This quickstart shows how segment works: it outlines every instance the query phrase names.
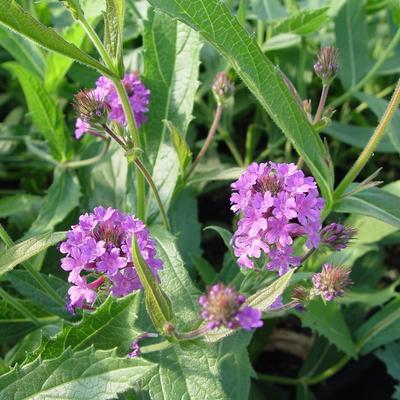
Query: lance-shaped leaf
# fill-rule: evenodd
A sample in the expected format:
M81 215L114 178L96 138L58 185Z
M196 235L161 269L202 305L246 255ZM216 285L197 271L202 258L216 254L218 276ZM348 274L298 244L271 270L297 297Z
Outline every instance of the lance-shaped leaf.
M65 232L56 232L54 233L47 233L30 238L7 249L0 253L0 276L13 268L17 265L20 264L49 247L54 245L65 239Z
M33 362L22 367L17 367L0 377L0 399L25 400L29 399L44 400L49 399L82 400L86 399L107 400L117 398L118 394L129 389L155 368L156 364L140 359L130 359L126 357L121 358L116 356L115 351L95 351L92 347L83 351L74 353L71 349L66 350L61 356L55 359L43 361L39 358Z
M145 291L145 300L146 308L155 327L161 332L166 325L166 324L172 321L173 317L172 305L168 297L161 288L150 268L145 261L142 256L135 237L136 236L132 235L132 255L137 273Z
M6 26L17 33L33 41L43 47L57 52L93 68L107 75L113 74L103 65L74 45L68 42L53 29L42 24L34 18L27 12L14 0L2 0L0 3L0 23Z
M228 60L274 121L291 141L298 152L306 162L317 181L329 207L331 203L333 178L328 164L326 150L320 137L315 133L304 112L298 105L281 77L277 72L273 64L267 59L258 46L255 40L245 30L222 2L218 0L193 0L189 2L185 0L148 0L151 4L175 18L177 18L198 31Z

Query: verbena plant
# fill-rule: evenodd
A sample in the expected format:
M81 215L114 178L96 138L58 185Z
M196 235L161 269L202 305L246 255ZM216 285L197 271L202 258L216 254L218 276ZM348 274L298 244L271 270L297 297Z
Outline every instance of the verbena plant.
M375 171L372 155L400 152L399 119L400 86L391 75L399 72L399 4L395 1L334 1L304 2L270 0L230 1L211 0L85 1L73 0L33 4L27 1L0 0L0 44L15 61L5 56L1 74L16 78L3 96L13 104L0 128L1 152L10 181L21 180L24 191L0 199L0 217L7 219L7 230L0 226L4 248L0 254L0 336L3 342L0 369L0 399L134 399L223 399L274 398L273 384L296 385L298 399L313 397L309 387L330 378L349 362L374 351L395 379L400 379L397 363L400 333L398 274L392 272L390 284L380 287L384 274L382 245L398 243L400 222L399 182L376 182L378 174L391 181L393 166L382 157L383 172ZM272 324L294 318L314 332L297 377L255 372L252 365L268 343L279 341ZM201 233L196 204L199 196L206 199L208 211L222 206L226 226L209 226ZM224 243L227 248L220 265L212 253ZM201 234L212 238L202 246L212 265L203 257L200 242ZM24 93L28 115L20 105L19 87ZM54 175L46 195L41 195L50 173ZM368 48L367 29L377 34ZM372 114L362 113L369 108L380 122L374 128ZM232 187L229 201L224 190L228 181ZM207 127L207 137L198 136ZM390 102L382 99L393 92Z

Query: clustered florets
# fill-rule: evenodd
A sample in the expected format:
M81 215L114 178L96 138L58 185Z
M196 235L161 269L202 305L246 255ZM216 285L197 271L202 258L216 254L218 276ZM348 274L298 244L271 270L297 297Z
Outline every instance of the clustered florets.
M355 236L357 232L356 229L336 223L332 223L321 230L321 243L331 249L331 250L338 251L342 250L347 247L349 243Z
M317 61L314 65L314 71L318 76L325 84L329 84L335 77L337 73L339 68L338 57L339 56L338 49L328 46L329 47L324 47L319 50L317 57Z
M236 329L240 327L246 330L250 330L259 327L263 325L262 319L262 313L260 310L244 305L246 298L244 295L237 293L235 289L219 283L212 286L205 295L200 296L199 301L202 308L201 315L206 322L209 329L215 329L223 326L230 329Z
M91 93L92 98L103 101L108 113L108 117L111 121L115 121L122 125L126 125L126 120L122 105L114 85L111 80L102 75L96 82L96 88L85 93ZM139 127L147 120L145 115L148 111L149 98L150 92L144 85L135 73L129 73L124 76L122 82L126 89L130 104L132 108L137 126ZM93 129L88 118L85 114L81 114L77 119L75 129L75 136L78 140L84 133L92 133Z
M261 261L268 269L278 271L281 275L287 272L291 266L298 266L300 262L300 257L293 256L293 250L292 245L294 238L305 235L307 239L306 244L308 248L318 247L320 239L320 215L324 202L320 196L315 182L312 177L305 177L304 173L293 164L280 164L269 162L270 163L251 164L238 180L232 184L233 193L231 197L232 209L235 213L241 213L237 230L234 234L233 239L234 252L241 267L254 268L254 259L260 259L264 254L269 258Z
M132 260L131 249L132 234L136 238L141 254L155 276L157 276L157 271L163 267L162 261L156 258L156 249L154 240L150 238L149 233L143 222L133 216L121 213L117 209L98 207L91 213L87 213L79 217L79 224L73 226L67 234L67 240L61 243L60 251L66 255L61 261L61 268L69 272L68 281L73 284L68 291L69 299L67 303L67 309L72 312L77 308L87 307L93 304L97 297L97 290L101 288L112 293L115 297L124 296L142 287Z
M351 270L348 268L341 266L335 266L331 264L324 264L320 273L317 273L312 276L313 288L313 295L320 295L323 299L327 301L331 301L335 298L343 295L346 287L352 283L349 277Z

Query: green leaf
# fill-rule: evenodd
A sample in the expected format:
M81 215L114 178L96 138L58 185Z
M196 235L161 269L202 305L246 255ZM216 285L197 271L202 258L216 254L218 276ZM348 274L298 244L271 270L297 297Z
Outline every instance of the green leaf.
M65 80L65 76L70 68L73 62L74 61L70 58L55 52L50 52L47 58L45 73L45 88L51 93L56 92L60 84ZM62 34L65 39L78 47L82 45L86 35L84 30L81 25L76 22L66 28Z
M206 2L199 0L194 0L189 3L184 0L148 0L151 4L172 16L181 20L201 33L232 65L243 80L272 118L292 142L295 148L305 161L313 173L328 204L331 203L332 176L327 162L326 151L321 139L314 131L308 121L304 111L300 109L290 93L282 78L273 65L264 55L253 38L249 36L244 29L220 0L210 0Z
M328 17L327 13L329 9L327 6L323 8L304 10L298 12L286 18L276 21L272 22L272 29L273 35L284 33L294 33L300 35L306 35L313 32L317 31L323 25L328 21Z
M107 75L113 75L110 71L100 63L93 58L82 51L74 45L66 41L53 29L45 26L35 19L28 13L14 0L3 0L0 4L0 22L17 33L33 41L43 47L54 51L69 57L86 65L96 69Z
M235 180L239 178L242 173L243 173L244 169L239 167L229 167L219 170L215 170L196 171L193 175L189 180L188 184L200 183L201 182L206 182L230 180Z
M359 0L357 1L346 1L340 10L335 19L336 46L340 51L340 63L342 66L339 71L339 76L344 87L348 89L358 83L368 70L370 66L370 61L368 55L368 51L367 28L365 12L365 0Z
M48 142L50 148L55 159L63 161L66 159L70 142L70 138L65 128L63 116L59 106L51 96L46 91L42 82L37 76L20 65L13 62L9 62L2 65L15 76L16 76L23 90L31 118L36 128L44 137Z
M7 249L0 253L0 276L20 264L46 249L49 247L54 245L65 239L65 232L58 232L54 233L47 233L30 238Z
M34 281L33 282L31 274L23 270L12 270L5 277L20 294L31 301L39 307L53 314L54 314L64 317L70 316L66 311L64 306L57 302ZM66 281L51 275L41 274L42 278L58 293L61 299L65 299L66 297L69 286Z
M374 131L374 128L368 127L355 126L341 123L336 121L332 121L328 127L324 128L323 132L328 134L344 143L363 149L366 145L370 139ZM384 136L382 140L379 143L374 152L396 153L397 149L393 145L388 137Z
M144 288L145 294L145 300L146 308L155 327L162 333L166 325L172 321L173 317L172 305L168 297L161 288L150 268L147 264L142 255L134 235L132 235L132 256L138 276Z
M400 381L400 343L393 342L389 344L383 349L377 350L375 354L381 361L385 363L388 373L395 379Z
M42 198L39 196L28 194L18 194L16 195L4 197L0 199L0 218L3 218L19 214L28 211L34 215L34 209L40 205Z
M286 16L286 12L285 9L278 0L250 0L250 4L252 8L252 10L260 20L261 19L269 21L280 18Z
M218 233L223 240L225 245L232 255L233 256L231 241L232 239L232 233L226 229L221 227L212 225L213 226L208 226L203 229L206 230L212 230Z
M0 27L0 44L7 52L11 54L18 63L28 70L40 77L42 77L44 73L44 65L45 65L43 56L35 45L5 28Z
M380 220L395 227L400 228L400 210L399 206L400 202L400 197L390 193L382 189L374 187L344 198L340 202L335 205L334 210L337 212L341 212L359 214L369 216Z
M165 124L170 132L171 136L172 143L176 152L178 156L180 171L181 175L183 176L189 163L190 163L192 155L191 151L184 137L173 124L169 121L164 121Z
M303 326L308 327L325 337L340 350L351 356L355 356L356 352L355 346L350 332L342 313L340 306L333 302L328 302L325 304L319 299L312 301L307 307L306 311L297 314L302 322Z
M74 171L68 170L56 170L53 183L50 187L46 196L43 201L43 205L36 220L33 223L26 235L27 237L50 231L53 231L56 225L64 220L73 209L79 205L79 199L81 195L79 182Z
M106 350L116 348L121 356L128 353L132 342L141 333L134 326L137 318L138 298L137 293L118 300L111 296L108 297L106 301L93 312L84 312L82 320L75 324L65 324L61 332L56 336L45 341L37 353L43 359L55 358L60 355L69 347L74 351L82 350L92 345L98 350Z
M356 335L361 349L361 353L365 354L374 350L380 346L391 342L400 338L400 297L397 297L370 318L357 330Z
M74 353L69 349L56 359L43 361L38 359L31 363L22 367L17 367L0 377L0 399L26 400L31 399L43 400L54 398L69 400L107 400L116 398L118 393L124 392L136 384L155 368L155 364L141 359L130 359L126 357L120 358L116 356L115 351L94 351L93 347L83 351Z
M151 92L152 106L148 114L148 121L143 127L146 153L153 168L152 174L164 205L168 209L177 181L180 163L172 143L167 127L162 120L167 120L184 136L191 120L195 94L198 87L199 54L201 46L199 35L183 24L170 18L161 12L149 9L148 20L145 25L144 40L144 59L145 81ZM154 203L150 213L157 213L158 209Z

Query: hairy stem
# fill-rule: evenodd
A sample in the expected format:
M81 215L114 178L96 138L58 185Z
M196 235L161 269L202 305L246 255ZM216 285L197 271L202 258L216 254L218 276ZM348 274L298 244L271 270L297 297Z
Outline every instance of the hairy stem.
M317 111L314 119L313 124L316 124L321 119L325 106L329 90L329 85L328 85L324 83L323 85L319 103Z
M391 99L378 125L369 141L355 163L348 172L334 192L334 199L339 200L350 184L351 184L361 171L368 161L385 133L385 131L393 117L400 103L400 79L396 86L395 90Z

